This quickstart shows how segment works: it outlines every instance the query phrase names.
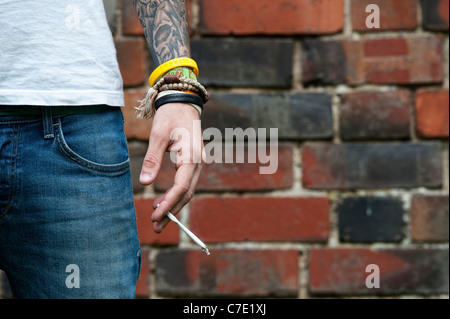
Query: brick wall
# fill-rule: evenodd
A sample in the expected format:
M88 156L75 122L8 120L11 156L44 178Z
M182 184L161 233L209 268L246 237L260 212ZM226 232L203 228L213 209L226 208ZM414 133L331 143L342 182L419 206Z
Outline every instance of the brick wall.
M143 263L136 296L142 298L201 297L280 297L307 298L368 296L373 297L429 297L448 298L449 292L449 169L448 141L449 133L449 0L294 0L284 1L262 0L190 0L189 5L192 52L200 67L200 82L207 86L213 97L207 105L202 119L203 128L216 127L222 132L227 128L279 128L279 157L277 173L270 175L259 175L259 163L227 164L210 164L205 167L194 200L180 213L180 219L208 244L212 254L206 257L172 222L161 235L154 235L149 217L153 198L172 185L173 167L167 160L157 181L152 187L142 187L137 179L146 149L151 121L136 121L133 108L148 90L146 80L154 67L138 20L130 0L106 1L126 92L126 133L129 140L139 234L143 250ZM380 7L380 29L366 28L366 7L371 3ZM380 288L368 288L366 266L376 264L380 272Z

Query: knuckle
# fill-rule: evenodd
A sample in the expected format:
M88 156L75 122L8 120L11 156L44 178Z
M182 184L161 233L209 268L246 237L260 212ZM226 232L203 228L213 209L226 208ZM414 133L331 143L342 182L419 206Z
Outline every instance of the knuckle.
M194 196L195 192L193 191L187 191L184 196L184 200L186 204L187 203L191 201Z
M186 195L189 191L190 185L186 183L182 183L184 184L177 184L173 186L175 186L177 191L182 194Z
M155 155L151 154L147 154L144 159L144 164L147 165L154 166L159 165L159 161L157 157Z

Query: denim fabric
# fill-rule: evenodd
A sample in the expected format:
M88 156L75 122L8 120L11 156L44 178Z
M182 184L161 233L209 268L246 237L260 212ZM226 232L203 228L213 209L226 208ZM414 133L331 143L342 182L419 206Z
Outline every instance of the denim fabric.
M6 272L14 298L134 298L136 282L139 276L141 255L137 233L129 164L127 143L123 130L123 115L118 107L102 113L59 116L52 116L47 107L41 116L0 116L0 268Z

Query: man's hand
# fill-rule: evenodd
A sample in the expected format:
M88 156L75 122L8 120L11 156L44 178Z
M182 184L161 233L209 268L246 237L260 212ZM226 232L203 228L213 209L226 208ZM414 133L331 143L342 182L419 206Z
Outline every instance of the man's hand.
M161 233L170 220L166 215L169 211L175 215L190 201L193 196L195 189L203 164L203 156L204 154L202 134L198 111L189 104L181 103L173 103L160 106L153 119L153 122L149 140L149 146L143 164L139 180L142 185L149 185L154 182L159 172L165 151L176 152L176 172L173 186L155 200L153 204L154 211L151 218L154 223L154 232Z
M165 214L170 211L175 216L181 209L193 196L202 166L203 144L198 111L189 104L177 103L163 105L158 110L153 119L152 129L150 134L149 147L143 165L140 178L140 182L144 185L149 185L154 181L160 169L163 156L166 151L177 151L177 157L176 173L173 186L163 195L157 198L153 204L154 212L151 217L154 224L154 230L158 233L162 231L169 221ZM183 57L190 57L189 34L186 0L133 0L134 5L144 32L154 63L159 65L172 59ZM189 138L179 138L178 133L189 136Z

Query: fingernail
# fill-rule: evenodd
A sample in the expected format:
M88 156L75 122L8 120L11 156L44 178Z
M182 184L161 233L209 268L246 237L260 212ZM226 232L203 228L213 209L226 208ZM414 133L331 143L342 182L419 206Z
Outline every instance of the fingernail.
M143 183L150 183L152 179L152 175L147 173L142 173L140 176L140 182Z

